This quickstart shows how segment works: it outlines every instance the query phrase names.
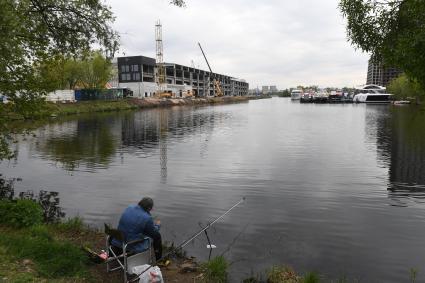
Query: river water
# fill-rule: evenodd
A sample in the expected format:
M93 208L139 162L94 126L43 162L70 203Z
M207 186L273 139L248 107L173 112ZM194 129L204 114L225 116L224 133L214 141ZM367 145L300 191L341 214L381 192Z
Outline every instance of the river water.
M35 136L21 137L15 145L19 156L14 160L0 164L0 171L7 177L22 177L15 187L19 192L26 189L57 191L67 216L79 215L89 224L100 227L106 222L116 225L120 215L127 205L137 202L142 196L151 196L155 201L154 215L161 219L163 238L178 244L244 197L246 201L218 222L209 232L212 243L216 245L213 255L223 254L232 264L230 270L231 283L253 275L257 276L273 265L288 264L298 272L317 271L327 280L345 277L363 282L409 282L411 267L418 270L418 282L425 279L425 114L410 107L394 107L386 105L330 105L298 104L282 97L228 105L145 110L137 112L98 114L67 119L50 123L34 131ZM203 260L208 259L207 240L202 236L186 247L187 252Z

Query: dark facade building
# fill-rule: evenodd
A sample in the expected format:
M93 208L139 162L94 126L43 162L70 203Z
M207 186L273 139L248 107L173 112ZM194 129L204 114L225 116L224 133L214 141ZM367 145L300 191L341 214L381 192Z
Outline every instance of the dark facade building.
M249 84L243 80L234 78L226 75L214 73L191 67L172 63L165 63L165 81L166 79L165 91L172 93L175 97L184 97L184 94L189 92L196 96L214 96L213 78L220 82L224 95L229 96L237 96L248 95ZM133 90L134 96L139 97L149 97L154 95L158 90L158 86L156 82L157 70L155 59L143 56L132 56L128 57L118 57L118 71L119 83L121 87L127 87Z
M130 57L118 57L118 63L119 83L136 82L155 82L155 77L154 73L156 64L155 59L143 56L132 56Z
M395 68L391 67L386 67L379 61L371 57L369 60L368 65L367 80L366 85L373 84L386 87L387 87L391 81L399 76L402 72L399 70Z

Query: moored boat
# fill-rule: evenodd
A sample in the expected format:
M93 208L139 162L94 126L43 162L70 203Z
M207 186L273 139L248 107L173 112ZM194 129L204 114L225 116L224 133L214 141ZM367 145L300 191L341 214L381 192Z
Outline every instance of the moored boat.
M291 91L291 100L300 100L303 93L303 91L298 89L295 89Z
M386 93L386 89L387 88L376 85L366 85L365 87L355 89L357 94L353 97L353 102L358 103L366 103L381 104L390 103L392 100L392 94Z

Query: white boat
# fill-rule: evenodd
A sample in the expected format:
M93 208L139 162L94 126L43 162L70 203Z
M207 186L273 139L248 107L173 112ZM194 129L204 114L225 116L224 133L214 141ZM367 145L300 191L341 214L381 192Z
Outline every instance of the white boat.
M358 103L390 103L392 100L392 94L386 93L386 89L387 88L376 85L365 85L364 87L355 89L357 94L353 97L353 102Z
M291 100L300 100L303 93L303 91L298 89L295 89L291 91Z

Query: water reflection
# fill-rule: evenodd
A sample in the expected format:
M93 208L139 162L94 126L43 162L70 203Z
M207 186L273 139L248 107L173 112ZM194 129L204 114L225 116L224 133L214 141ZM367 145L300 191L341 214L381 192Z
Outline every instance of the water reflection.
M366 109L365 122L366 142L371 148L371 152L376 151L379 164L384 168L389 168L389 175L388 194L391 201L390 205L404 207L418 203L424 203L425 193L425 149L424 145L425 137L425 127L423 127L425 119L425 113L414 108L410 107L390 107L379 105L368 105Z
M237 282L255 272L261 272L275 264L289 264L301 272L315 270L335 277L342 273L352 278L366 278L361 282L401 282L408 277L408 270L424 261L424 253L417 251L423 240L425 211L420 196L424 188L423 172L424 136L420 115L413 120L409 112L391 113L389 106L349 105L303 105L283 99L271 99L236 105L160 109L122 114L114 113L58 123L40 129L39 138L19 142L21 153L14 166L2 165L5 175L25 177L18 190L29 186L59 191L68 216L81 215L87 223L100 227L105 221L115 225L125 206L148 194L157 200L155 214L163 220L163 237L179 244L197 230L199 221L205 222L221 214L242 196L248 197L246 203L228 215L209 234L218 254L225 252L228 260L236 263L231 266L232 282ZM208 257L205 238L201 237L187 248L189 254L205 261ZM51 166L52 160L62 166ZM390 205L408 206L401 209ZM70 174L64 170L75 170Z
M389 173L390 184L388 189L390 197L394 200L394 205L407 207L409 200L413 199L417 203L424 203L425 195L425 149L424 145L425 139L425 128L424 126L425 116L424 112L408 108L397 108L392 111L391 127L392 133L391 138L392 142L390 151L391 157L391 163Z
M390 164L391 160L392 129L391 125L392 121L392 117L387 105L367 105L366 109L365 118L366 123L365 124L366 140L367 144L371 146L371 152L376 152L378 163L384 168L388 168Z
M168 148L170 144L189 139L194 135L206 135L206 138L201 140L200 156L206 157L208 150L208 142L216 123L222 124L232 116L228 113L224 112L211 113L208 109L193 112L184 107L169 109L158 109L122 114L108 114L82 117L77 120L65 121L50 124L37 130L36 137L31 145L31 152L36 153L41 158L53 161L57 165L68 171L83 170L94 172L99 169L108 169L117 152L123 160L123 154L127 153L142 158L153 156L159 150L160 177L162 183L166 183L167 179Z
M33 150L39 153L41 158L52 160L56 164L60 164L66 171L73 171L79 168L84 167L92 171L97 168L108 168L113 156L115 155L117 145L114 133L119 125L115 119L111 117L86 117L81 119L49 125L38 131L36 141L33 145Z

